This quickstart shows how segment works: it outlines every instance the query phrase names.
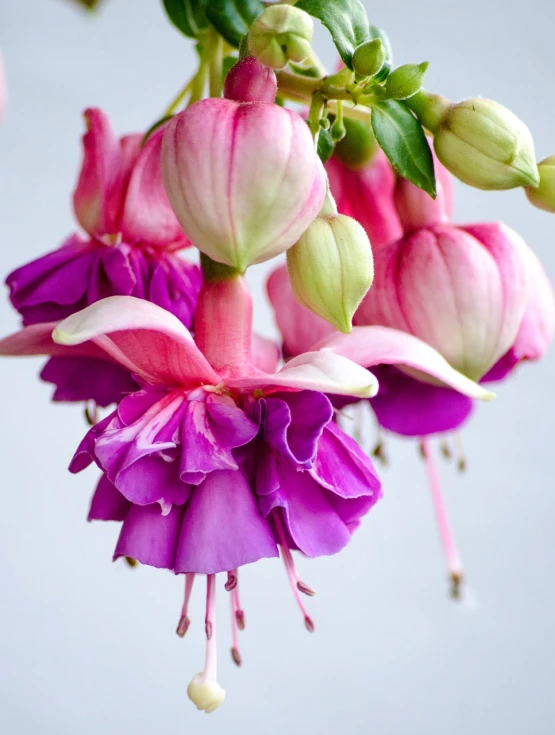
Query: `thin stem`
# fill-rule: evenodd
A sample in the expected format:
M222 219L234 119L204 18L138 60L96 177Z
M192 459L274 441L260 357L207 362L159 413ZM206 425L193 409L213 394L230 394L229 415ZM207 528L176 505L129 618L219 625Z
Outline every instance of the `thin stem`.
M209 32L209 93L210 97L221 97L223 88L222 72L223 58L223 39L212 26Z
M162 117L168 117L174 114L174 113L180 106L183 103L191 89L195 79L195 76L191 78L179 92L164 112Z
M429 439L425 436L421 441L422 452L425 460L431 494L439 532L452 586L452 596L456 598L460 597L460 588L463 577L463 568L449 520L445 503L441 490L439 478L435 464L433 460Z

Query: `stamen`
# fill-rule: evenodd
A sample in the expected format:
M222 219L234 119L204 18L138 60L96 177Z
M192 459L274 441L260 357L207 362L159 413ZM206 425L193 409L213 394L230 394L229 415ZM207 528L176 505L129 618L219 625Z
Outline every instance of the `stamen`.
M239 648L239 630L244 630L244 613L240 608L238 584L238 569L228 572L228 582L225 586L230 592L231 623L232 631L232 642L231 655L234 662L237 666L241 666L242 660ZM232 583L230 586L230 580Z
M389 462L385 449L385 435L381 428L378 425L377 432L376 443L374 447L370 452L371 456L378 460L383 466L387 466Z
M451 586L450 593L454 599L460 599L463 579L463 568L452 531L450 525L444 500L441 490L438 473L432 455L428 438L423 438L420 445L422 454L425 459L431 493L439 531L445 557L447 562Z
M305 626L309 632L313 632L315 628L314 623L308 614L299 594L299 590L311 596L307 590L315 594L314 590L300 580L291 552L287 544L285 533L279 513L276 513L274 517L277 531L281 555L284 563L289 581L297 604L304 618Z
M97 404L93 401L89 401L85 406L84 410L85 420L91 427L95 425L98 421L98 409Z
M138 564L137 560L131 557L126 556L124 557L125 561L130 568L135 568Z
M227 573L228 575L227 582L225 583L225 587L226 591L230 592L231 591L237 586L237 578L232 570Z
M455 455L457 459L457 465L458 471L462 473L466 470L467 463L463 448L462 439L461 435L458 433L454 435Z
M440 449L442 454L444 458L448 460L452 459L453 455L447 439L444 440L440 442Z
M182 608L181 616L176 630L177 636L184 637L189 627L191 622L188 616L188 610L189 602L193 586L195 575L194 573L187 573L185 576L185 585L184 602Z

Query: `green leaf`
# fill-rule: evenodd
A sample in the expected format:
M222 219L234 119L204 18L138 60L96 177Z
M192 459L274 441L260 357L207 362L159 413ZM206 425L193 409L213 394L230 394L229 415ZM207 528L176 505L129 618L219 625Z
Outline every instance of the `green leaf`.
M347 66L352 70L352 57L356 47L372 38L370 33L368 20L365 8L359 0L300 0L295 6L321 21L331 34L334 42L342 59Z
M392 100L383 100L372 104L372 127L378 143L385 153L394 168L398 173L435 198L436 190L433 158L431 153L430 148L422 127L418 121L403 103Z
M169 18L176 28L181 31L184 35L191 38L195 38L208 28L208 20L206 14L206 9L210 0L163 0L164 7Z
M209 0L206 9L206 13L209 20L228 43L235 47L239 47L242 39L248 32L252 23L264 10L264 6L260 0Z

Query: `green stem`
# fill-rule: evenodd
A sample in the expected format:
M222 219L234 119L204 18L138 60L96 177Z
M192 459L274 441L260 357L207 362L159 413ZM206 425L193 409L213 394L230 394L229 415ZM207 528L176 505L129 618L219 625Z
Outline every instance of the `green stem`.
M442 96L433 94L425 90L421 90L416 94L404 101L407 105L414 113L423 126L432 133L436 133L440 126L442 120L451 104L449 100Z
M163 114L163 118L172 116L174 113L185 99L191 88L195 78L193 76L179 92L174 99L166 109Z
M319 132L320 128L320 122L324 109L324 101L322 97L315 93L312 98L309 112L308 121L312 134L315 140Z
M210 97L221 97L223 86L222 74L223 56L223 39L217 32L215 28L211 27L209 33L209 93Z

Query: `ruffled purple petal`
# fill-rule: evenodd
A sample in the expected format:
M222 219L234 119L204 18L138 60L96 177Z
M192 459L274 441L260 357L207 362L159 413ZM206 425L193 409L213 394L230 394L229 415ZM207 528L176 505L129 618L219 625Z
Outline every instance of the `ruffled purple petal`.
M326 425L331 421L333 414L333 409L329 400L324 394L308 390L300 392L277 394L262 400L264 406L263 415L263 436L266 442L276 450L298 464L309 466L316 452L318 442Z
M74 235L60 248L17 269L7 276L6 283L10 290L10 299L15 309L22 315L24 325L60 320L87 305L86 295L91 272L95 267L98 256L97 248L90 242L81 240L78 236Z
M371 460L360 448L356 442L332 422L324 430L318 449L311 474L318 483L330 491L327 497L328 501L340 516L344 523L353 531L361 517L365 515L382 496L381 483Z
M341 550L350 541L351 531L329 500L330 494L320 486L308 471L299 470L294 464L284 458L277 462L280 484L280 489L270 494L257 496L262 514L267 517L278 508L282 508L286 528L295 546L309 557L333 554Z
M207 474L216 470L237 469L237 464L229 446L222 446L217 440L212 431L206 409L206 402L198 400L189 400L183 418L181 433L181 441L182 445L180 461L180 475L183 481L197 484L202 481Z
M100 466L95 456L94 452L96 439L100 436L106 427L113 421L117 414L114 412L94 425L87 433L78 446L70 463L69 467L69 471L75 474L81 471L87 467L94 461Z
M124 521L131 504L125 498L114 486L108 479L104 473L98 483L92 499L88 516L88 520L119 521Z
M179 536L183 514L183 508L174 506L166 516L161 513L160 506L156 504L145 506L131 505L123 524L114 554L114 559L124 556L132 558L145 565L173 570L174 564L175 552Z
M422 436L454 430L463 424L472 412L474 403L471 399L449 388L429 384L416 380L393 367L380 366L372 369L380 384L380 389L377 395L369 401L378 421L383 428L403 436Z
M98 406L105 407L120 401L128 394L138 390L139 386L133 379L129 372L117 364L94 358L66 356L57 356L49 359L40 373L40 379L57 386L52 399L58 402L75 402L93 400Z
M190 500L186 508L175 558L175 569L176 573L193 572L209 574L231 570L249 563L278 555L277 546L267 521L261 516L253 493L245 475L242 471L218 471L210 474L203 483L194 489Z

